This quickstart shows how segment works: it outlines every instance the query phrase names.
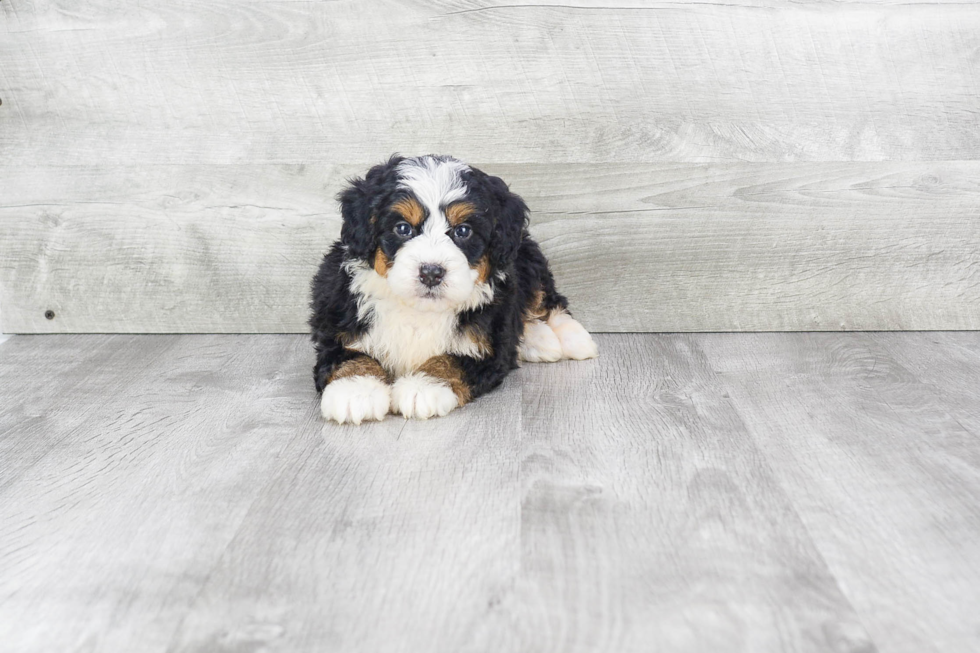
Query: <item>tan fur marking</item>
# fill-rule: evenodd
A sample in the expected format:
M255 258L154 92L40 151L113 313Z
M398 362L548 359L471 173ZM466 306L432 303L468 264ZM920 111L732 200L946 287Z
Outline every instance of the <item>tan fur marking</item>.
M400 214L408 223L417 228L424 221L424 210L420 203L412 197L405 197L391 206L392 210Z
M341 363L333 372L328 379L328 384L338 379L355 376L373 376L381 380L386 383L389 381L387 374L378 362L367 356L361 355Z
M463 379L463 374L462 370L453 358L447 355L442 355L429 358L417 371L429 375L447 383L457 397L460 406L466 404L471 398L470 388Z
M568 315L567 310L559 307L557 307L548 310L546 314L547 316L545 321L549 321L554 317L560 315Z
M474 268L478 273L477 283L486 283L490 273L490 266L488 256L481 257Z
M468 219L475 212L476 208L473 204L466 202L456 202L445 208L445 215L447 220L451 226L456 226Z
M375 252L374 263L374 270L381 276L385 278L392 264L392 262L379 247Z
M479 354L479 358L484 358L493 354L493 349L488 335L481 330L471 326L465 328L465 332L468 339L476 345Z
M524 316L524 321L527 322L544 319L548 312L544 307L544 290L537 290L533 296L529 304L525 307Z

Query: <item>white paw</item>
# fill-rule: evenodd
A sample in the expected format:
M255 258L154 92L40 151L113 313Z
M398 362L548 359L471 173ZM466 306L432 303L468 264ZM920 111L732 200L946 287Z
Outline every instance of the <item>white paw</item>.
M390 407L392 412L399 413L408 418L426 419L433 416L444 416L458 406L458 399L456 395L447 384L423 373L416 373L398 378L392 386Z
M537 320L525 323L524 332L519 350L519 355L522 360L533 362L554 362L562 359L562 346L554 331L546 323Z
M391 392L388 385L374 376L352 376L342 378L329 383L323 390L321 402L321 412L324 418L340 423L349 422L360 424L362 420L382 420L388 412Z
M591 336L580 323L564 312L556 312L548 320L548 325L559 340L562 353L565 358L580 360L598 357L598 349Z

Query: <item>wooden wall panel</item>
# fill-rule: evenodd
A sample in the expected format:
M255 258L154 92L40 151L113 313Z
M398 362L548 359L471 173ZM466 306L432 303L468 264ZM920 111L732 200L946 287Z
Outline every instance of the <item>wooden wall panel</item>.
M505 3L404 0L311 2L280 0L215 1L7 0L0 2L0 324L7 332L303 331L308 278L339 227L332 198L348 176L393 153L449 152L506 176L535 211L533 227L583 322L599 331L978 328L977 158L980 153L980 5L967 2L806 2L740 0L730 3L583 0Z
M980 8L976 4L918 3L899 4L773 1L726 4L675 2L577 2L569 4L389 1L285 2L263 0L159 1L6 0L0 3L0 97L4 100L0 148L8 164L168 163L368 163L397 150L408 153L447 152L472 161L513 162L951 160L974 159L980 149L978 54L980 50Z
M551 259L560 288L570 297L574 311L590 329L607 331L829 330L874 329L980 329L980 162L883 163L535 165L485 165L486 170L504 176L532 207L532 232ZM0 206L0 283L6 332L304 332L308 285L322 254L340 231L333 195L353 169L349 166L200 165L196 166L84 167L0 170L14 192Z

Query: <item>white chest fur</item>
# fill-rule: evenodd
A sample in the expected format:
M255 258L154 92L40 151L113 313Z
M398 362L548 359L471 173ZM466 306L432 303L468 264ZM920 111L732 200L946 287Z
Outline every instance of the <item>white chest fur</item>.
M467 334L457 331L457 312L447 307L441 310L421 310L404 302L390 291L384 279L371 269L360 268L353 272L352 289L361 295L358 305L359 318L369 318L371 325L367 332L347 346L374 358L397 377L411 373L432 357L444 354L453 354L482 357L479 345Z

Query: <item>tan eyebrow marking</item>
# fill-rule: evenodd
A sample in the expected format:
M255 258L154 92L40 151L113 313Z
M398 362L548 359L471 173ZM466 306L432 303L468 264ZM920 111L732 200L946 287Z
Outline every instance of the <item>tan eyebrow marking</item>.
M447 220L451 226L456 226L463 222L474 214L476 210L475 206L468 202L456 202L445 208L445 213Z
M418 201L411 197L405 197L391 206L392 210L400 214L408 223L417 228L424 221L424 209Z

